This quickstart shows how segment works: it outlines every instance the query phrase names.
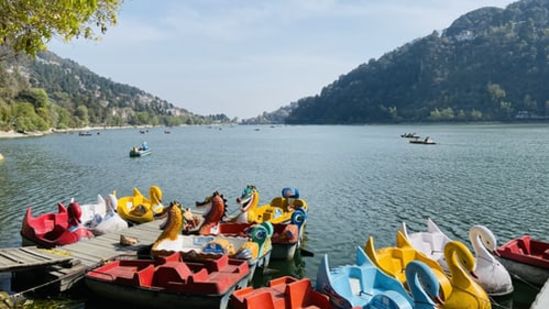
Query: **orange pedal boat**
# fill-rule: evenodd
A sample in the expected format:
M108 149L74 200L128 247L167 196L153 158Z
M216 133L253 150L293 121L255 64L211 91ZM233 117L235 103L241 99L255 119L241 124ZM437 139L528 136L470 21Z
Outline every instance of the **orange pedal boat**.
M251 309L255 308L270 309L298 309L305 308L312 309L316 308L321 309L327 309L331 308L329 297L313 290L310 279L296 279L289 276L285 276L270 281L269 286L256 289L249 287L235 291L230 299L229 308L238 309Z

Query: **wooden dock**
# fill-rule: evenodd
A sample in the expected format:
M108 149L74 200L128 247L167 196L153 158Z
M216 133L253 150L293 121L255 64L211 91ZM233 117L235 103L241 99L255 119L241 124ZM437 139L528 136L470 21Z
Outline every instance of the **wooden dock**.
M55 248L51 250L39 249L35 247L28 247L0 249L0 272L24 272L33 271L39 268L46 275L45 282L51 282L54 289L61 292L67 290L84 277L85 273L106 261L122 256L137 256L137 251L144 246L152 244L160 234L160 225L163 220L158 220L151 222L137 225L115 233L110 233L69 245ZM137 238L140 242L131 246L121 246L120 241L121 235Z

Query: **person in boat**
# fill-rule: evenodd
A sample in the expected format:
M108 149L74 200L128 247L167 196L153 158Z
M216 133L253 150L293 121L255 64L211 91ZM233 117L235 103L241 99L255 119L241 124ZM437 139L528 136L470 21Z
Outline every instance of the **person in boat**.
M431 137L427 136L424 141L425 142L427 142L431 139L429 138Z
M141 146L140 149L141 150L148 150L148 145L146 141L144 141Z

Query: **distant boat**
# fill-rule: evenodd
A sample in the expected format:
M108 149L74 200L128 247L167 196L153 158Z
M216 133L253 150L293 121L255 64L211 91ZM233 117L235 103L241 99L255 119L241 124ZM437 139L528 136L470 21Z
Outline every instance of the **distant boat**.
M145 130L139 130L140 135L141 134L145 134L146 133Z
M419 137L414 139L413 139L409 141L409 143L416 144L433 145L437 144L429 137L424 138L426 139L419 139Z
M88 131L86 132L79 132L79 136L92 136L92 133Z
M254 131L260 131L260 129L259 128L255 128Z
M401 134L401 137L404 138L419 138L419 137L415 132L413 133L407 133Z
M149 155L152 153L150 148L149 147L146 142L143 142L139 147L135 146L130 150L129 156L132 157L140 157L144 156Z
M171 134L171 131L167 130L166 131L165 129L164 134Z

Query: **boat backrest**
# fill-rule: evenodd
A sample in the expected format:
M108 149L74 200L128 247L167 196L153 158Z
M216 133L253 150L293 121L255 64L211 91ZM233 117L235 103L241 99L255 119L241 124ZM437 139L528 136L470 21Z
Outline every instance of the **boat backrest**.
M524 237L517 240L517 248L520 254L524 254L527 255L531 254L530 245L530 238L528 238Z
M191 270L187 266L187 265L181 262L168 262L164 264L156 267L152 284L156 287L160 287L168 289L173 290L174 287L177 287L187 283L189 278L192 274Z

